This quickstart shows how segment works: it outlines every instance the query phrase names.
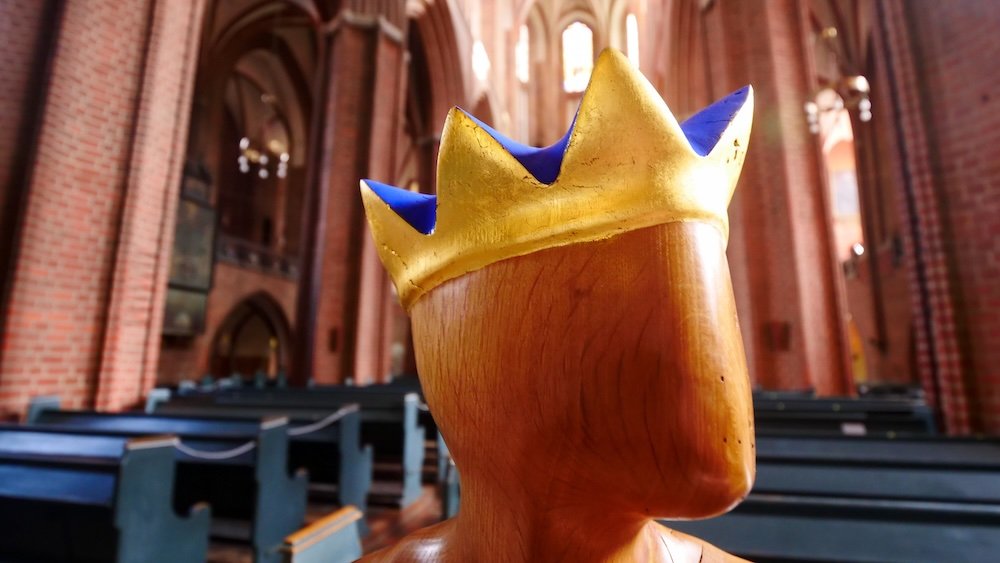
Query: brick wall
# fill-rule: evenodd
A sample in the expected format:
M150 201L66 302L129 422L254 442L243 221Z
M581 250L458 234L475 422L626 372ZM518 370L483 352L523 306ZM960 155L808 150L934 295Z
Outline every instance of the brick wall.
M764 9L737 2L718 4L704 15L713 96L717 98L749 82L755 89L755 118L750 151L730 211L732 226L729 251L744 336L754 382L761 387L776 389L814 388L822 394L846 393L846 350L839 322L833 257L830 251L826 199L815 140L808 132L801 108L811 91L797 2L784 0L767 3Z
M155 4L136 124L115 257L96 404L100 408L116 409L140 401L155 381L165 292L174 227L174 218L187 138L187 116L190 112L201 17L203 10L201 1L159 0Z
M401 45L377 20L356 14L346 19L333 40L335 55L330 72L334 78L328 99L331 143L322 165L329 168L326 185L325 225L322 234L315 336L312 373L318 382L333 383L350 376L364 382L388 368L384 334L385 278L378 265L365 224L358 189L359 178L380 176L390 180L394 163L391 150L399 133L400 100L390 93L401 91L398 85L403 75Z
M186 101L190 96L190 78L201 3L184 0L123 3L113 0L68 0L57 35L52 74L42 120L37 156L27 201L20 250L4 325L4 353L0 370L0 412L22 412L26 401L35 394L58 393L73 406L94 405L113 409L137 401L150 383L159 345L158 316L162 307L163 268L169 247L176 179L186 131Z
M33 106L25 103L31 95L32 75L40 71L43 63L39 38L47 36L41 28L47 11L51 9L50 2L38 1L34 2L5 2L0 5L0 69L0 92L4 93L0 98L0 205L7 205L9 183L13 180L12 173L19 160L25 158L25 148L22 142L22 130L33 115Z
M233 310L248 298L262 293L278 304L289 326L294 326L294 316L297 285L295 281L258 272L226 263L217 263L214 270L213 287L208 299L205 322L206 328L204 333L190 340L172 341L164 344L159 356L157 383L167 385L186 379L198 379L210 370L213 344L219 329Z
M923 0L907 4L913 53L921 88L922 105L928 130L929 161L927 165L937 187L937 200L942 216L942 244L953 284L957 333L962 355L971 428L992 433L1000 433L1000 161L997 157L997 147L1000 143L1000 74L994 71L1000 56L1000 39L995 32L1000 26L1000 11L995 3L964 0L941 2Z

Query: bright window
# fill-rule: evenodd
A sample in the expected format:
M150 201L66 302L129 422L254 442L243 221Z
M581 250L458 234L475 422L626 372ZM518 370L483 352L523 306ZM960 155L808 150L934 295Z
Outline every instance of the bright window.
M528 26L522 25L519 30L518 40L515 46L515 72L518 80L522 83L528 83L530 79L529 39Z
M574 22L565 28L562 34L562 40L564 83L565 92L582 92L587 86L593 67L593 34L591 29L581 22Z
M629 14L626 19L626 42L627 54L630 61L637 67L639 66L639 51L638 28L637 19L634 14Z
M476 41L473 46L472 55L472 65L474 75L481 81L487 81L491 67L490 60L482 41Z

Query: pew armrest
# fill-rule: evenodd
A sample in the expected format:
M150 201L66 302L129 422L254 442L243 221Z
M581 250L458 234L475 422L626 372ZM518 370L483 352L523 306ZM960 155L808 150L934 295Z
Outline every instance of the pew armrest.
M54 395L38 396L32 398L29 404L27 415L25 422L29 424L35 423L42 413L49 410L60 410L61 406L59 397Z
M144 412L147 414L154 414L156 411L159 405L169 402L171 398L171 390L166 388L154 388L147 395Z
M363 514L353 506L347 506L286 537L281 548L284 563L351 563L361 557L362 551L358 527Z

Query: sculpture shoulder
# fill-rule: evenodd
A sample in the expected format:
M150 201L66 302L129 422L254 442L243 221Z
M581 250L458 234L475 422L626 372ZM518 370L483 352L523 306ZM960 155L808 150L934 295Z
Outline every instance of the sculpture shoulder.
M700 539L670 529L658 524L660 535L675 561L689 560L704 563L748 563L743 559L732 555Z
M361 559L362 563L420 563L461 561L462 557L458 553L456 547L449 542L453 522L448 521L415 532L407 536L394 545L375 552ZM656 530L668 552L670 560L676 562L686 561L704 563L746 563L745 560L727 553L704 541L656 524Z
M447 539L452 526L452 521L447 521L417 531L408 535L393 545L370 554L362 558L359 562L366 563L418 563L447 561L449 552Z

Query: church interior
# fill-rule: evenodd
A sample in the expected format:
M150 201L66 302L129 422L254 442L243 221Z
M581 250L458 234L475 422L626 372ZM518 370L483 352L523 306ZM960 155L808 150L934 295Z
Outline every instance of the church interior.
M658 419L697 438L651 453L665 482L662 459L708 481L718 459L707 442L719 422L691 405L724 413L753 408L737 450L750 461L749 479L718 502L640 515L676 531L646 561L688 560L681 534L708 542L688 559L775 561L989 561L1000 551L1000 166L993 140L1000 142L1000 6L987 0L0 0L0 561L342 561L633 561L569 524L514 525L497 513L483 542L471 541L473 515L493 512L484 482L507 479L543 498L571 480L600 520L635 513L615 496L655 500L625 475L613 495L590 483L582 457L566 454L550 466L537 460L562 400L584 414L564 440L611 448L599 465L630 459L629 413L661 410L696 414ZM431 202L451 184L492 175L460 149L474 130L487 158L519 157L525 182L556 186L559 162L548 178L517 154L567 155L603 133L608 154L638 145L643 123L616 137L592 126L621 108L599 105L603 91L640 95L687 135L713 109L737 99L743 112L726 115L719 127L753 116L748 140L720 133L737 164L719 263L697 264L684 276L647 253L716 248L688 221L588 241L597 258L585 259L566 245L564 263L583 262L581 272L541 286L575 306L632 311L594 334L559 317L559 301L543 315L512 272L551 268L552 250L481 264L419 297L393 277L391 262L410 249L391 248L363 195L396 185L414 202ZM609 369L615 404L587 402L587 363L571 371L562 350L596 351L602 340L644 339L651 312L673 308L637 281L623 292L634 308L586 292L609 287L592 268L625 266L637 247L673 296L725 270L722 302L692 300L691 311L666 315L679 326L709 308L727 323L725 343L708 327L646 343L677 373L701 369L727 385L720 399L677 381L661 403L628 378L643 374L649 361ZM516 224L517 201L509 214L472 203L464 213ZM681 361L702 346L725 348L726 362ZM561 369L583 374L578 398L563 399L556 388L572 384ZM434 525L452 540L432 549L421 529ZM670 143L656 138L631 156L632 165ZM444 291L467 309L448 309L438 296Z

